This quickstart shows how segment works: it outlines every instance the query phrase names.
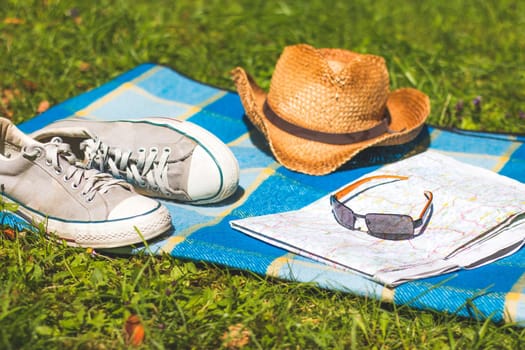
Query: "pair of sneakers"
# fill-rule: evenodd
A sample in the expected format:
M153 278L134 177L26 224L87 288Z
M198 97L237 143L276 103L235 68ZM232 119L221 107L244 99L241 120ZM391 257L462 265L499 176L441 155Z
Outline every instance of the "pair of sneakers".
M132 121L92 121L77 119L68 119L56 122L30 135L26 135L7 119L0 117L0 187L2 191L2 200L17 204L18 209L15 214L30 223L44 223L46 231L65 241L68 245L98 248L111 248L139 243L165 233L171 229L171 219L168 209L154 198L168 199L191 204L209 204L225 199L234 193L238 185L239 173L238 163L230 149L214 135L193 123L169 118L154 118Z

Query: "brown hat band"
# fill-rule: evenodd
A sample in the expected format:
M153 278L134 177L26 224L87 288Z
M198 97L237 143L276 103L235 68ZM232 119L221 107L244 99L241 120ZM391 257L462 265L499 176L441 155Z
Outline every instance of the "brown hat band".
M389 117L388 110L384 118L380 123L369 129L348 133L329 133L308 129L291 123L285 120L276 114L266 101L263 106L263 110L268 120L278 128L286 132L305 139L328 144L343 145L355 143L374 138L387 133L391 133L388 127L389 121Z

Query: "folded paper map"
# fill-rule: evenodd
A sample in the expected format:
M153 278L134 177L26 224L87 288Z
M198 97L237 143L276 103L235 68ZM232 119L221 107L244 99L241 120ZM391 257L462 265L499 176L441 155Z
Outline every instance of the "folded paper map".
M525 236L525 184L482 168L465 164L431 150L385 166L362 177L377 175L392 175L407 176L408 180L381 179L368 182L349 194L342 202L356 213L384 213L407 214L416 219L427 201L423 191L432 191L434 199L422 228L416 229L416 235L413 239L397 241L379 239L368 234L366 226L362 219L356 219L356 230L349 230L339 224L332 215L329 194L299 210L230 221L232 227L248 235L298 254L344 269L353 270L385 285L394 286L410 280L432 276L464 268L474 268L511 254L522 246Z

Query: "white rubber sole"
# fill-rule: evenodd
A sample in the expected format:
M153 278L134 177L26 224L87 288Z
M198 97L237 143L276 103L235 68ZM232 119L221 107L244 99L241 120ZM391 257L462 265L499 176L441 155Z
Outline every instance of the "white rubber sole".
M202 147L215 162L220 178L220 185L218 191L208 197L190 201L191 204L208 204L218 202L229 197L236 191L239 181L239 167L238 162L231 150L216 136L202 127L190 122L166 117L152 117L148 118L138 119L138 121L146 121L154 124L167 126L181 133L195 141Z
M166 232L172 228L171 217L167 208L160 204L157 207L146 213L132 217L115 220L90 222L82 221L69 221L47 217L41 214L7 198L4 198L5 201L13 202L19 205L16 215L17 215L38 228L42 225L46 232L50 235L54 235L56 239L65 241L67 245L80 247L103 248L113 248L132 245L140 243L156 237Z

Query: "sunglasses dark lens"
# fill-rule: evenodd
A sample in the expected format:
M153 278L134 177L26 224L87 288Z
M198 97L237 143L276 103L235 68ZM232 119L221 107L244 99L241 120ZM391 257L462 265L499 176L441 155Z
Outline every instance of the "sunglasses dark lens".
M370 233L377 237L394 240L408 239L413 237L414 229L412 218L406 215L386 214L367 214L365 218L368 229Z
M354 229L355 217L352 211L336 200L332 197L332 210L335 217L339 224L349 229Z

